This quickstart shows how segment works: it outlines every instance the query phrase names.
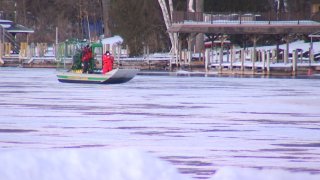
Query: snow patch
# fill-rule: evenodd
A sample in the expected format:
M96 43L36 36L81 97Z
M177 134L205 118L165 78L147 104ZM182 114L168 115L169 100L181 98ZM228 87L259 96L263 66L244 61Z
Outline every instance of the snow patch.
M289 44L289 52L292 52L294 50L299 49L303 50L303 52L309 51L310 45L310 43L307 43L301 40L300 41L296 41ZM257 47L258 50L272 50L276 48L276 46L274 45L270 46L267 46ZM314 52L320 52L320 42L313 42L313 48ZM281 49L286 49L286 44L282 44L278 47ZM251 48L253 48L252 46Z
M82 149L54 150L30 150L2 151L0 154L0 169L1 179L10 180L93 180L174 180L186 180L187 178L178 173L174 167L168 163L159 159L153 157L149 154L136 150L124 149L104 150Z
M119 36L112 36L114 37L106 38L102 39L102 44L107 44L111 45L116 44L122 44L123 42L123 38Z
M318 180L320 179L320 175L314 175L306 173L291 173L286 171L280 170L276 170L266 169L262 170L245 168L225 167L220 169L219 169L211 180L300 180L304 179L311 180Z

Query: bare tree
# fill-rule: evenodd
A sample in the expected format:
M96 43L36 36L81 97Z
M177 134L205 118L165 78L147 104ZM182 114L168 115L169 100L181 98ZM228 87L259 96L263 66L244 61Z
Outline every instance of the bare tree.
M111 35L111 31L109 26L110 20L109 12L110 10L110 0L101 0L103 12L103 16L104 28L104 36L106 37L110 37Z
M171 21L173 18L173 0L169 0L169 5L170 13Z
M171 25L171 21L168 10L167 5L165 0L158 0L160 6L163 14L163 17L167 28L168 30ZM172 46L174 46L174 38L172 33L169 33L169 36Z
M158 0L117 0L112 2L110 14L112 18L112 23L111 30L119 35L124 39L124 43L129 47L130 56L142 55L143 51L143 47L148 45L150 52L157 52L165 50L167 51L170 46L170 42L168 37L167 28L164 22L163 15Z
M195 48L196 52L200 53L201 52L204 50L204 35L203 33L199 33L196 37L196 41ZM203 13L204 9L204 0L196 0L196 12L199 13Z
M193 5L194 4L194 0L187 0L189 1L188 4L188 11L191 12L195 12Z

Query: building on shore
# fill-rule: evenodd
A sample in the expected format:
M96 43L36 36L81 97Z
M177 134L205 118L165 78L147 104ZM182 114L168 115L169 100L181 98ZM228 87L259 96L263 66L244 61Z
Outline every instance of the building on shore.
M11 56L13 54L21 54L26 53L26 49L25 49L28 43L29 35L30 34L35 32L31 29L19 24L17 24L12 21L8 20L0 19L0 65L4 65L4 61L3 58ZM20 42L16 40L16 36L19 34L20 35L26 36L26 42Z
M173 22L168 31L179 35L175 42L178 46L174 61L169 62L172 67L184 67L191 68L197 66L201 66L207 71L216 71L219 73L236 73L243 74L247 73L256 74L270 74L275 71L289 73L294 75L297 74L297 66L298 59L302 57L307 60L308 68L314 70L319 70L318 66L319 58L314 50L314 46L310 42L310 46L307 50L293 49L289 47L290 43L303 36L308 38L308 35L316 33L320 31L320 0L314 0L309 3L308 9L309 15L295 14L284 11L275 13L270 12L264 13L213 13L173 11ZM200 53L194 54L194 44L191 43L198 34L205 34L210 40L212 45L219 41L220 45L210 46L204 49ZM267 37L272 37L276 43L273 48L265 52L258 50L257 41ZM231 36L235 36L240 37L243 43L239 46L228 41ZM257 63L262 61L270 61L272 66L265 66L257 68ZM289 68L279 68L272 67L274 63L285 63ZM248 42L253 45L250 51L245 44ZM285 43L285 47L281 49L279 47L280 43ZM317 36L313 38L317 41ZM245 63L248 59L250 63ZM224 63L229 63L228 67ZM235 69L241 69L236 72Z

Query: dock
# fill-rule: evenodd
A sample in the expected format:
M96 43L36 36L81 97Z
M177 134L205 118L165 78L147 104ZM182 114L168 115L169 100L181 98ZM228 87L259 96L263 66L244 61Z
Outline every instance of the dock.
M176 61L170 64L180 67L190 67L191 70L196 59L202 61L204 70L206 72L214 71L220 74L237 74L244 75L248 74L257 75L293 75L318 73L320 64L320 50L315 51L315 47L319 47L320 44L314 45L313 40L320 38L320 32L319 34L320 24L319 19L314 18L304 19L300 17L294 17L284 13L279 17L269 13L256 15L254 14L219 13L215 14L208 14L201 12L191 12L173 11L173 22L167 31L170 33L175 33L179 36L175 40L175 45ZM275 40L277 44L268 49L260 49L257 45L259 40L267 36L272 36ZM229 36L241 35L244 45L248 42L254 45L251 47L243 46L237 47L233 44L227 43ZM295 41L298 35L304 35L312 40L307 47L292 46L291 43ZM199 35L203 36L206 34L212 47L202 49L192 42L198 40ZM285 42L280 49L280 42ZM215 40L218 43L214 44Z
M311 61L307 59L300 59L296 56L289 59L287 63L282 60L275 61L271 56L264 55L267 57L254 62L250 59L241 58L237 58L226 60L226 58L220 62L212 57L207 59L207 61L199 60L196 59L189 62L183 61L179 61L179 64L172 63L172 60L169 56L153 58L126 58L116 59L113 67L141 69L141 75L163 75L186 76L206 76L227 75L249 75L272 76L288 76L305 75L320 74L320 61ZM3 62L0 66L5 67L12 67L35 68L57 68L59 63L55 57L43 57L23 58L19 58L19 56L13 56L9 57L2 57ZM73 59L69 58L66 63L64 68L71 68Z

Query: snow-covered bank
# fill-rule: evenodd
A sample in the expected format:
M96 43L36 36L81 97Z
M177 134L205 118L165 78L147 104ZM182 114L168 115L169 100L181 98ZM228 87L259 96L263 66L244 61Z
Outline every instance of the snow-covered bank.
M124 149L106 150L93 150L73 149L61 150L52 149L48 150L36 150L2 151L0 154L0 179L7 180L187 180L188 178L178 173L176 169L173 166L166 162L153 157L150 155L137 150Z
M320 176L318 175L314 175L306 173L292 173L287 171L266 169L262 170L246 168L245 168L224 167L224 168L219 169L211 180L319 180Z
M0 170L1 178L8 180L98 180L186 180L191 179L186 175L182 175L169 163L154 157L147 153L132 149L97 150L91 149L52 149L48 150L28 150L2 151L0 154ZM262 180L299 180L303 179L310 180L316 180L320 179L320 175L314 175L306 173L292 173L281 170L264 170L250 169L229 167L225 167L218 170L211 180L251 180L255 179Z

